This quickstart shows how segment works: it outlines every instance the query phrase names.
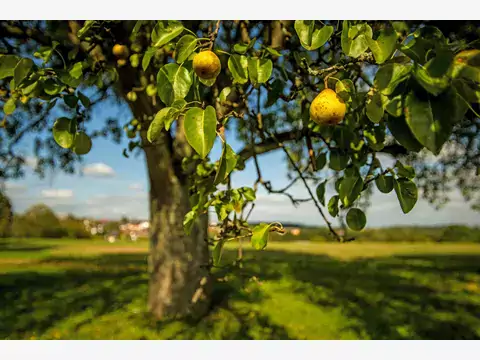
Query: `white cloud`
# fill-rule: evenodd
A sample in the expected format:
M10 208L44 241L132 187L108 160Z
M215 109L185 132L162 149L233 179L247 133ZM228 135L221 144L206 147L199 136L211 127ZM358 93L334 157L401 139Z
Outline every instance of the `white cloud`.
M28 156L24 159L26 165L32 168L33 169L35 169L38 163L38 159L36 157Z
M9 192L18 192L26 190L26 186L19 184L10 182L6 182L3 184L6 191Z
M136 191L139 191L140 192L144 190L144 188L142 184L138 183L133 183L129 185L129 189Z
M51 198L56 199L61 198L59 199L72 198L73 196L73 191L68 189L45 189L41 191L41 193L42 197L47 198Z
M111 177L115 176L115 173L113 169L109 166L103 163L95 163L84 166L83 171L82 171L84 175L94 177Z

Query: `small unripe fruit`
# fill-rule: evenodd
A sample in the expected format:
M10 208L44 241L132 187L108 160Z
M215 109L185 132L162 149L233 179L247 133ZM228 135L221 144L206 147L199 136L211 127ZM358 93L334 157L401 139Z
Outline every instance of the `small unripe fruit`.
M134 119L129 123L133 126L135 126L139 124L138 120L136 119Z
M219 59L217 55L213 52L209 50L203 51L195 55L193 59L193 68L197 76L203 79L212 79L217 77L220 72L221 68L221 64Z
M139 62L140 56L139 54L134 54L130 56L130 62L131 66L135 68L139 66Z
M155 96L157 92L157 87L153 84L149 84L146 89L146 92L148 96Z
M127 60L123 59L119 59L117 60L117 64L119 67L123 67L125 64L126 66Z
M310 108L310 116L312 120L319 124L324 125L335 125L341 122L345 116L346 110L346 106L344 102L333 90L329 89L324 89L312 102Z
M131 139L135 138L136 134L137 133L133 130L128 130L127 133L127 137Z
M115 44L112 49L112 52L117 58L124 59L128 58L129 52L128 48L125 45Z
M128 93L127 94L127 99L132 102L135 102L137 99L137 94L135 92L131 91Z

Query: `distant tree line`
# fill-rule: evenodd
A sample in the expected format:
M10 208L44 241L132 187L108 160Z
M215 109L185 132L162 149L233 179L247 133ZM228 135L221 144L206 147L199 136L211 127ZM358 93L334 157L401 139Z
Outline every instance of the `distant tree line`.
M427 227L405 226L392 227L386 228L366 229L360 232L349 231L346 238L352 238L356 241L395 242L480 242L480 227L471 227L463 225L450 225L448 226L435 226ZM285 235L272 234L272 240L281 241L307 240L318 242L323 242L332 241L328 234L328 229L326 228L302 228L300 234L295 235L288 231Z

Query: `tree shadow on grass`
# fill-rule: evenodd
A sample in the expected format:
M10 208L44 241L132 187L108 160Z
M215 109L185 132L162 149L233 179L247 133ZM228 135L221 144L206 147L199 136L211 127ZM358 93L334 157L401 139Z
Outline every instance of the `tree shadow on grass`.
M46 250L54 248L56 246L46 245L37 245L30 242L25 242L20 240L18 241L6 240L0 239L0 252L30 252Z
M158 338L179 339L290 339L296 336L255 307L274 294L266 294L260 287L250 286L251 274L263 281L274 282L287 279L288 291L301 295L311 303L328 312L332 308L339 308L350 321L345 326L344 331L353 331L361 338L388 339L480 339L480 320L475 317L480 311L480 288L473 286L467 289L461 287L467 283L472 284L480 273L480 256L458 255L430 255L402 256L344 261L327 256L273 251L259 252L246 252L245 271L249 276L232 275L230 281L215 283L211 313L199 320L183 320L175 330L167 334L163 332L174 320L153 322L146 312L146 299L148 284L146 257L140 254L105 255L92 258L59 257L42 260L35 271L0 274L0 338L23 338L33 333L39 334L56 327L68 318L88 312L88 316L77 323L77 327L96 322L99 317L118 311L128 312L128 305L135 301L145 303L145 311L136 315L140 326L156 331ZM233 258L234 254L227 251L224 258ZM43 266L50 266L49 272L43 272ZM92 333L91 339L100 338Z
M295 280L291 282L291 292L304 293L311 302L325 308L340 307L344 315L351 319L354 325L348 324L344 330L353 330L361 338L384 339L480 339L480 286L478 282L480 274L480 256L464 255L414 255L341 261L327 256L278 252L269 252L252 254L254 259L262 264L260 276L266 279L277 279L282 276L290 276Z

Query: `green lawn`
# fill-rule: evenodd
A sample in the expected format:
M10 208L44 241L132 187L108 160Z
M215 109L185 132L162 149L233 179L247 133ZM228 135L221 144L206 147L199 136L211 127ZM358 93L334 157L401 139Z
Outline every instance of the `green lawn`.
M146 311L147 276L146 271L146 243L132 244L111 244L101 241L31 239L27 240L0 240L0 338L11 339L480 339L480 244L388 244L354 243L345 244L273 243L263 252L245 251L245 267L238 273L225 275L218 272L212 309L209 315L199 321L174 321L154 322ZM224 255L224 260L233 259L237 252L230 247Z

